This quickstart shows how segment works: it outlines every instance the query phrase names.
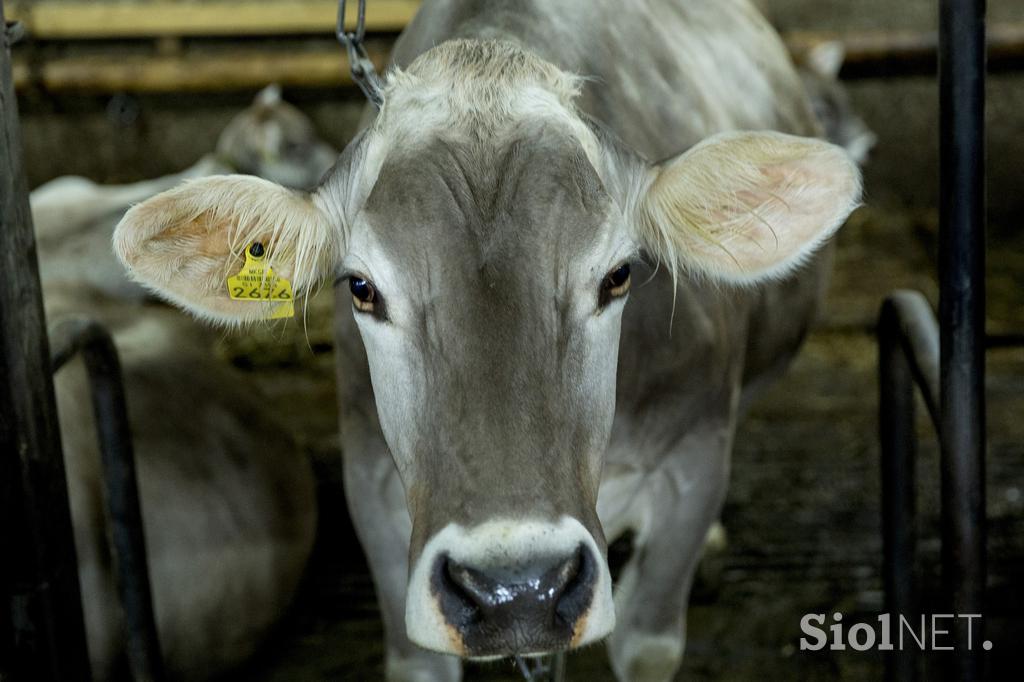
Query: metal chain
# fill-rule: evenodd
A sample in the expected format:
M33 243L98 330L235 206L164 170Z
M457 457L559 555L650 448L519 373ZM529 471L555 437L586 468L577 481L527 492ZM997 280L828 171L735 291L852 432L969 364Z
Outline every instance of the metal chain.
M383 104L382 83L368 54L363 43L365 36L365 18L366 0L358 0L358 13L356 30L352 32L345 32L346 0L339 0L339 4L336 27L336 38L346 49L349 60L351 73L353 80L360 88L369 101L379 110Z
M514 656L514 662L516 667L526 682L565 682L566 655L564 651L540 657L525 658L520 656Z

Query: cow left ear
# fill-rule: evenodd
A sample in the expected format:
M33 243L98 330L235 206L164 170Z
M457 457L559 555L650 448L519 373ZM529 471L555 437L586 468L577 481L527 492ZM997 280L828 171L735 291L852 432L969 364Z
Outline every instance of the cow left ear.
M729 132L712 137L679 156L651 169L651 179L637 204L636 225L645 248L674 272L685 271L702 274L718 281L749 284L788 274L830 237L860 203L861 179L857 166L842 148L816 139L798 137L772 132Z

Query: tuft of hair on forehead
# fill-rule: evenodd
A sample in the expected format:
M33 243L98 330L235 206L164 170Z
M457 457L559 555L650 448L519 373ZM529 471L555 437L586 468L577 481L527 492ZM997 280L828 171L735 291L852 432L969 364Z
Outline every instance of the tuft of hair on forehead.
M458 39L444 42L417 57L406 69L395 69L388 75L384 90L384 105L374 127L381 133L406 137L440 129L464 132L481 137L489 136L529 119L560 120L570 126L582 141L586 136L574 103L581 91L583 78L563 70L510 41Z
M533 86L540 87L556 96L562 105L572 109L574 100L580 93L582 79L578 76L564 71L511 41L458 39L445 42L422 54L404 71L395 71L388 83L388 90L429 83L462 86L484 100L512 90Z

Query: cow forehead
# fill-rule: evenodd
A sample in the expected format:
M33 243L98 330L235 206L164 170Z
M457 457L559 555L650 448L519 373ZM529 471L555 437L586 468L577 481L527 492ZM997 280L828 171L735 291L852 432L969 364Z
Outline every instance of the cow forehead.
M557 270L593 256L605 243L613 205L579 141L558 128L540 124L527 131L498 143L486 140L446 139L440 135L409 150L393 151L384 162L363 211L377 247L395 266L415 275L482 274L506 278L528 270Z
M510 42L496 41L452 40L443 43L418 56L406 70L395 69L388 74L384 92L384 104L372 127L386 138L406 142L426 139L440 131L460 131L466 135L484 136L491 139L505 136L524 122L543 120L556 122L578 138L595 162L598 152L595 136L579 115L575 102L581 91L582 80Z

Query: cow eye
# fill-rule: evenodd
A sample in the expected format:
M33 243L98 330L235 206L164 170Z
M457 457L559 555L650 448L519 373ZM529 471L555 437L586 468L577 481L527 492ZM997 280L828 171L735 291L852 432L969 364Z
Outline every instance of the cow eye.
M631 282L630 267L628 263L623 263L607 274L602 283L600 297L600 301L602 305L614 298L622 297L629 291Z
M377 298L377 293L375 288L368 280L358 277L351 277L349 280L349 285L353 298L354 307L361 312L373 312L375 303Z

